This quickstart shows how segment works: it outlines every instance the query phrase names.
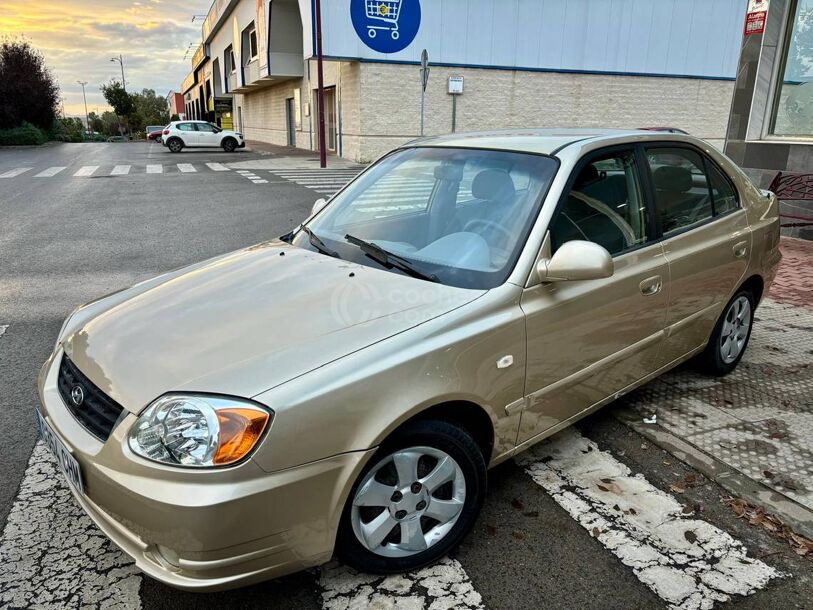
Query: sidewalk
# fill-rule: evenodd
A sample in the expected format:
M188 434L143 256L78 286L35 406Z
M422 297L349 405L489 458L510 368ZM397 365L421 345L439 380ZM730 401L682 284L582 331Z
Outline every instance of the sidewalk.
M262 155L262 159L247 161L240 161L228 164L231 168L240 169L266 170L299 169L309 169L320 170L319 163L319 156L317 152L294 147L276 145L252 140L247 142L247 150ZM330 153L327 158L327 166L324 171L340 169L363 169L365 165L358 164Z
M813 242L782 237L783 260L777 277L769 293L757 310L754 328L746 354L734 372L723 378L706 377L694 371L690 365L684 365L619 400L618 416L635 429L715 480L732 493L779 516L800 533L813 538ZM657 418L654 424L643 423L654 414Z

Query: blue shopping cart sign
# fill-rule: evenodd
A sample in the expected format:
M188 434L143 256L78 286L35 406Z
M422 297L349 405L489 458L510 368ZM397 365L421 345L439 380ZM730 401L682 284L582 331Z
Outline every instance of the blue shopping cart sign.
M370 48L381 53L393 53L403 50L413 42L420 26L421 16L421 9L419 0L351 0L350 4L351 18L356 32L360 39Z

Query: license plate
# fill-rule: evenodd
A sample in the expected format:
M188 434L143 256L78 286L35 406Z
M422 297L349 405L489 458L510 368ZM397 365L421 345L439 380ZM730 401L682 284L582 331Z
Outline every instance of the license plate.
M42 416L37 409L36 414L41 438L48 447L57 460L60 468L71 486L82 495L84 494L80 466L71 453Z

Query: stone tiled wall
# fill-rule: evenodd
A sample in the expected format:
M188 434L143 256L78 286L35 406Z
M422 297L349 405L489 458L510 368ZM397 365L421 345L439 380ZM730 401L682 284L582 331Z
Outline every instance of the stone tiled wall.
M465 91L457 100L456 128L458 132L498 128L547 127L595 127L632 128L644 126L672 126L682 128L722 148L734 84L730 81L699 79L553 73L484 69L432 67L426 95L425 135L449 133L452 127L452 98L447 93L448 75L462 75L465 79ZM409 65L365 63L361 65L361 94L363 138L359 161L368 161L395 146L420 135L420 97L419 68Z
M682 128L722 148L734 84L729 81L700 79L550 73L488 69L432 67L426 95L425 135L450 133L452 129L452 98L446 93L449 75L462 75L465 79L465 92L457 98L456 127L457 132L503 128L544 127L609 127L672 126ZM325 86L336 86L340 107L342 156L356 161L368 162L389 150L420 135L420 87L418 67L411 65L347 62L325 62ZM285 99L293 96L294 88L300 88L303 108L301 125L297 133L297 146L315 149L316 109L315 95L316 69L313 61L308 79L290 81L237 97L235 104L243 107L243 131L248 139L284 145L287 141L286 130ZM311 117L304 115L305 102L311 103Z

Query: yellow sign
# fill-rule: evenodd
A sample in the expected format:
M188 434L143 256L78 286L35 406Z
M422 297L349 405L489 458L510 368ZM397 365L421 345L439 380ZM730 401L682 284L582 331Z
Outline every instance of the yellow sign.
M382 2L378 7L378 11L381 16L387 16L389 11L388 6Z

